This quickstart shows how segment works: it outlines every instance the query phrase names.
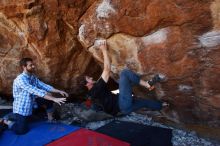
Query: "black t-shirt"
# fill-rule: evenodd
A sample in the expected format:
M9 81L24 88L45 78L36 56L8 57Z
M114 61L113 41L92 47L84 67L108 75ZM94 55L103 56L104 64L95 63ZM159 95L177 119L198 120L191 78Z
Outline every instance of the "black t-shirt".
M94 85L88 93L88 96L99 101L99 103L101 103L103 107L105 112L110 114L115 115L119 112L118 103L118 96L114 94L107 88L107 83L103 80L102 76Z

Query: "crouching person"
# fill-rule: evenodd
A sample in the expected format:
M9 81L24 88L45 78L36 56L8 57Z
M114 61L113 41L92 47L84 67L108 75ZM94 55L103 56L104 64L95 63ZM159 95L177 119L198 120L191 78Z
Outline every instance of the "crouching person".
M53 102L60 104L65 102L67 98L57 98L53 97L50 93L58 93L65 97L68 97L68 94L66 92L53 88L53 87L42 82L34 75L34 72L35 66L32 59L30 58L22 58L20 61L20 65L24 72L17 76L13 83L13 99L14 97L13 106L13 113L12 113L8 115L3 118L2 123L7 124L8 128L15 132L17 134L24 134L28 132L29 131L28 126L28 120L32 114L32 109L37 106L45 106L46 104L46 109L48 117L48 120L52 120Z

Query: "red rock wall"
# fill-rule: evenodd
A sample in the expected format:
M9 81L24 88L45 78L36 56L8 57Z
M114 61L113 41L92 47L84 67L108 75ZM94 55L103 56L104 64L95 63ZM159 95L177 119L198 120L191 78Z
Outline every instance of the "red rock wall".
M11 93L11 88L13 80L19 72L18 60L23 56L32 56L36 61L38 69L37 72L44 81L63 88L73 89L74 77L86 72L97 75L96 72L100 72L100 69L93 58L101 63L103 62L101 54L99 50L95 49L95 40L101 38L106 38L108 43L111 61L112 61L112 77L117 79L119 73L123 68L128 67L142 74L144 79L150 79L154 73L158 73L166 77L167 81L162 84L157 85L156 98L169 101L172 106L171 110L166 113L169 117L181 122L197 122L209 124L212 126L220 125L220 80L218 79L220 74L220 62L219 58L220 54L220 22L219 18L220 6L219 0L106 0L34 0L30 1L26 0L12 0L10 1L0 1L0 63L1 67L0 72L0 91L6 93ZM137 94L144 95L146 91L138 90Z
M74 0L76 1L66 0L59 1L53 0L21 0L17 1L13 0L14 1L0 1L0 63L1 67L0 72L0 92L7 94L11 94L12 84L14 78L20 73L19 60L23 57L32 57L37 65L37 73L42 80L60 88L69 89L73 88L73 84L75 77L83 73L88 72L94 74L101 69L100 68L89 53L85 51L77 39L78 29L78 20L86 11L92 3L92 1Z
M219 78L220 72L219 64L220 48L219 14L220 6L219 1L183 0L167 0L163 1L159 0L139 0L135 1L131 0L103 0L93 4L81 18L78 37L83 46L89 50L97 60L103 61L99 50L95 49L95 40L103 37L107 38L112 64L113 77L117 78L117 76L121 69L128 67L142 74L145 79L151 78L153 74L158 73L166 77L167 81L157 87L156 94L158 99L170 101L173 109L165 113L173 120L183 122L199 122L212 123L209 125L220 125L220 82Z

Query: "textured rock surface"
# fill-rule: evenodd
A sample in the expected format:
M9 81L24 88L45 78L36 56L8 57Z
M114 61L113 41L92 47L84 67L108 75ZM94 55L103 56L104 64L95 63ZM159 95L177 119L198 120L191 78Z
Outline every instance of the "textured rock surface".
M219 66L220 62L219 58L220 54L219 11L220 2L218 0L214 1L208 0L204 1L194 0L196 1L186 0L182 1L178 0L168 0L164 1L156 0L152 1L144 0L133 1L129 0L124 1L120 0L104 0L93 4L80 20L79 34L78 37L83 46L89 50L97 60L103 61L99 50L96 49L95 44L96 40L100 38L106 38L109 46L110 57L112 61L112 67L113 77L117 80L117 76L121 69L128 67L142 74L145 79L149 79L153 74L158 73L164 75L168 80L157 87L156 94L158 99L167 100L172 104L172 110L167 111L167 115L176 121L185 122L195 122L208 123L213 126L220 126L220 92L219 81L220 70Z
M94 46L96 39L102 38L106 38L109 46L110 57L112 61L112 77L116 80L121 69L128 67L142 74L144 79L150 79L154 73L159 73L163 75L167 78L166 82L158 86L155 93L158 99L166 100L171 103L171 110L166 112L167 116L176 121L194 123L204 123L213 126L220 126L220 82L219 78L220 72L220 62L219 58L220 54L220 19L219 21L220 4L220 0L134 0L62 0L13 0L9 1L3 0L0 5L0 92L11 93L11 88L13 80L19 72L18 60L22 57L27 56L33 57L36 61L38 74L42 80L55 86L67 89L74 89L74 77L84 73L96 74L101 71L95 60L98 60L100 65L103 62L101 54ZM146 90L138 88L136 93L142 96L146 94Z
M86 11L93 1L89 1L75 0L76 1L66 0L62 1L50 0L42 1L44 0L21 0L17 1L13 0L14 1L0 1L0 63L1 67L0 72L0 92L10 94L13 80L20 71L18 63L21 57L32 57L37 65L37 73L43 81L47 82L57 87L68 89L73 88L74 77L83 73L89 72L90 74L94 74L100 70L99 66L95 62L92 56L82 48L81 44L77 41L78 25L78 20L82 14Z

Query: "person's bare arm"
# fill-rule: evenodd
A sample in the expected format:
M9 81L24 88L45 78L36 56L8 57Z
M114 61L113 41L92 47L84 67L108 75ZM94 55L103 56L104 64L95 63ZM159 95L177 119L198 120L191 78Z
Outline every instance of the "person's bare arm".
M102 52L104 60L104 68L102 73L101 76L106 83L108 82L110 76L111 66L110 59L108 53L106 40L104 40L100 43L99 47Z
M69 96L68 93L64 92L66 91L59 90L54 88L54 90L53 88L51 92L56 93L58 93L65 97L68 97Z
M139 82L140 85L145 87L149 90L153 90L154 88L154 86L150 86L148 82L143 80L140 80L140 84Z
M66 100L66 98L56 98L52 96L50 95L52 94L46 94L44 97L45 99L50 100L59 104L60 106L63 102L64 104Z

